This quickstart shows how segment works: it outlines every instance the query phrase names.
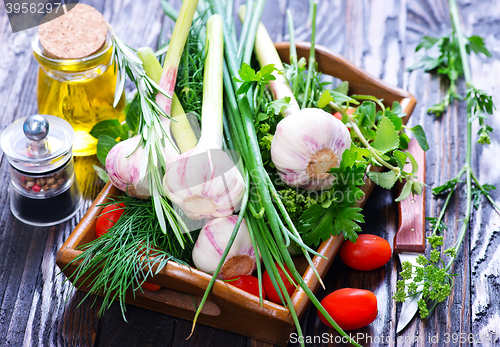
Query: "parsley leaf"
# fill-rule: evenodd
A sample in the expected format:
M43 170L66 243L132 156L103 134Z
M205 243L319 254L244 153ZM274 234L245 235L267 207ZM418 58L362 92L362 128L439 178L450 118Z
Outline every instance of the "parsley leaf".
M237 82L242 82L242 85L237 89L237 94L246 94L251 87L254 82L265 84L276 79L272 72L277 71L274 64L265 65L257 72L247 64L243 63L241 68L239 71L239 78L233 75L233 80Z

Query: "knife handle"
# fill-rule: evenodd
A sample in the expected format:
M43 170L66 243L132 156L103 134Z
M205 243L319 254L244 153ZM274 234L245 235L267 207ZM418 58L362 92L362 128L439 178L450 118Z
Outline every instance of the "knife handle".
M425 186L422 190L422 195L411 195L405 200L398 202L399 218L399 224L398 231L394 238L394 253L398 254L402 252L414 252L421 253L425 252ZM423 151L415 138L409 142L408 150L414 157L418 165L419 171L419 179L425 183L425 152ZM399 185L401 189L404 183Z

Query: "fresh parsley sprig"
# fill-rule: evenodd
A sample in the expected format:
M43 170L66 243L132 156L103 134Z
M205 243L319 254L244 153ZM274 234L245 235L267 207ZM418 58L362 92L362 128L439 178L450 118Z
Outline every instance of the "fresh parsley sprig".
M416 50L422 47L427 49L438 43L441 50L441 56L434 61L427 57L422 60L420 66L425 68L427 72L437 70L438 74L447 76L450 81L450 85L444 100L439 104L434 106L429 110L438 116L442 114L452 99L461 100L456 91L456 81L463 75L467 89L466 157L464 165L454 178L437 187L433 188L433 194L446 197L438 217L427 218L433 233L428 238L431 248L429 257L419 256L417 266L412 266L408 261L402 264L401 278L398 282L394 299L399 302L403 302L406 298L420 293L422 296L418 302L421 319L427 317L438 302L444 301L451 293L453 285L453 275L450 270L458 254L470 223L473 208L478 209L482 197L486 198L499 214L500 209L491 196L490 191L496 189L493 185L485 184L481 185L472 169L472 123L477 119L481 127L478 142L482 144L490 144L490 133L494 130L485 123L487 113L492 115L494 107L491 96L473 86L469 64L468 57L472 51L490 56L481 38L474 36L468 38L463 35L459 20L459 14L456 0L449 0L453 30L451 34L438 40L426 36ZM466 196L466 209L457 238L453 246L443 250L443 235L447 228L443 220L445 216L451 197L460 185L465 184ZM461 179L465 174L465 180Z
M457 79L464 77L464 68L460 52L460 45L455 26L450 33L438 38L425 35L417 46L415 50L417 52L424 48L426 55L422 56L417 62L408 68L409 72L422 67L426 72L434 73L435 72L449 83L447 92L442 101L432 106L428 110L429 113L433 113L437 116L441 116L446 110L449 104L455 100L461 100L464 98L457 92ZM474 35L469 37L463 37L467 54L473 52L478 55L481 54L491 58L491 54L485 46L484 40L480 37ZM439 57L431 57L426 53L435 47L439 47ZM467 95L466 99L470 99L470 95Z

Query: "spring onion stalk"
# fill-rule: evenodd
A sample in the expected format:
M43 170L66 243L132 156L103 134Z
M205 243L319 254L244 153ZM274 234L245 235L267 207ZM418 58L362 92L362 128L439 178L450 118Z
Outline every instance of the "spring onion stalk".
M170 125L170 129L178 147L181 153L183 153L195 147L198 141L193 131L189 121L179 100L176 94L174 92L172 99L172 104L171 115L172 121ZM148 76L158 83L161 77L162 68L154 53L151 48L147 47L139 49L137 55L142 60L144 68Z
M241 60L242 58L244 45L250 26L250 21L253 8L253 0L247 0L246 8L249 10L246 13L245 17L242 21L243 23L241 31L237 54L238 59Z
M229 97L228 103L231 109L231 116L236 124L236 133L240 143L245 143L246 136L247 149L244 155L245 163L251 173L250 177L256 191L253 196L258 199L258 206L253 210L259 210L259 205L263 208L273 236L277 246L273 247L271 239L257 238L257 243L272 282L277 287L283 287L283 283L278 275L277 269L272 259L276 259L280 265L284 261L292 273L294 278L318 309L341 335L347 337L354 345L358 346L332 319L316 298L295 268L290 255L284 244L282 230L278 221L280 216L273 203L265 177L268 173L264 170L259 146L254 127L252 110L250 105L253 100L249 100L247 95L236 96L234 92L239 86L239 82L233 81L234 85L228 86L232 83L230 76L225 76L224 80L230 82L223 85L231 90L225 94ZM230 43L230 34L225 27L224 33L227 45L225 56L229 74L238 77L239 62L236 58L238 50ZM212 8L216 13L224 13L219 1L211 0ZM251 214L247 213L247 223L255 221L263 223L263 218L257 219ZM293 317L294 311L288 294L283 292L290 311ZM251 27L248 37L256 37L257 25ZM259 22L259 16L254 16L252 23ZM299 322L295 319L299 334L301 334ZM267 252L276 248L280 254ZM263 0L259 0L257 6L263 6Z
M315 54L315 43L316 21L317 3L315 0L312 9L312 22L311 45L309 58L308 65L308 76L307 76L305 92L303 101L302 108L306 108L308 103L308 98L311 85L312 78L316 63Z
M266 65L273 64L278 71L274 71L272 75L276 78L274 81L270 81L269 86L275 100L278 99L282 99L286 97L290 98L289 107L285 110L283 115L286 116L290 115L299 111L300 109L288 82L284 74L282 74L284 67L272 40L263 23L259 22L258 25L255 41L255 53L261 67ZM241 20L246 17L246 6L241 6L238 12Z

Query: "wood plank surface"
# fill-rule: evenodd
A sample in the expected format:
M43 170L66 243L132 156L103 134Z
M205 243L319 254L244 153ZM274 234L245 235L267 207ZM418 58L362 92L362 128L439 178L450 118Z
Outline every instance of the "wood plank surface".
M101 299L87 298L59 275L54 256L104 184L92 174L91 163L97 163L95 158L77 158L75 168L85 199L84 205L74 218L60 225L48 228L31 227L20 222L10 213L8 161L0 151L0 315L0 346L271 346L265 343L209 327L198 325L192 337L187 341L192 322L128 305L126 323L116 303L103 316L98 317ZM419 56L413 51L422 35L438 36L450 30L448 1L441 0L319 0L317 42L343 55L375 76L409 91L417 98L418 102L409 124L421 124L426 131L430 148L427 154L426 216L437 216L443 201L433 198L431 189L454 176L465 160L465 104L455 102L440 119L426 113L427 108L443 98L444 88L440 80L419 70L408 73L407 69ZM325 282L326 288L317 293L319 299L337 288L348 287L370 289L377 295L379 314L371 325L350 333L364 346L500 346L500 243L499 239L500 217L486 202L473 212L471 225L453 270L456 274L453 294L426 320L414 319L400 335L395 334L400 304L395 304L392 297L396 283L399 264L396 256L384 267L368 273L352 270L336 259ZM13 120L36 113L36 76L38 67L31 50L32 29L13 34L8 21L4 5L0 5L0 129L7 127ZM471 60L474 85L492 95L495 103L500 106L500 0L460 0L459 4L466 35L482 35L493 56L489 59L473 56ZM133 47L156 46L160 32L167 40L173 23L164 16L158 0L81 0L101 11L120 37ZM262 20L275 41L288 40L285 9L290 8L295 22L297 40L309 40L310 30L307 26L308 0L268 0ZM392 242L398 223L393 193L376 187L366 206L363 232L377 234ZM499 186L500 120L496 111L489 123L496 131L489 146L477 146L473 156L473 168L481 181ZM314 308L309 308L301 321L305 336L324 338L309 346L345 346L335 342L336 332L320 322ZM461 188L453 198L446 220L448 231L445 236L445 245L450 246L455 241L465 209L465 192ZM493 198L500 202L500 192L493 191ZM179 9L181 0L174 0L171 5ZM462 81L458 91L465 93ZM245 1L236 0L236 7Z

